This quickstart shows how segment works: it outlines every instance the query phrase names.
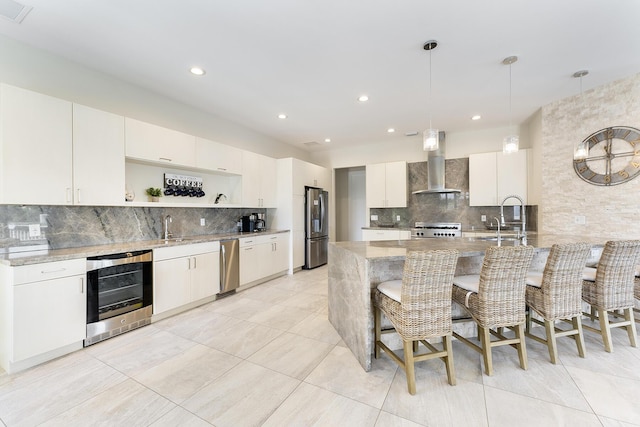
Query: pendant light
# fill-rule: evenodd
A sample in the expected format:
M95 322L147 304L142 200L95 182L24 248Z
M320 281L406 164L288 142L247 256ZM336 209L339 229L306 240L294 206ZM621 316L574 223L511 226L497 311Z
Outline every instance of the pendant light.
M503 140L503 153L508 154L517 152L519 149L519 134L512 134L507 136ZM510 127L513 125L512 120L512 80L511 65L518 60L518 56L509 56L504 59L502 63L505 65L509 65L509 113Z
M433 40L429 40L424 44L423 49L429 51L429 128L423 132L423 151L434 151L439 149L439 134L438 129L432 128L431 118L432 112L432 84L431 55L431 51L437 47L437 41Z
M589 153L589 143L585 140L586 141L579 142L576 147L574 151L574 160L583 160L587 158ZM581 70L574 73L573 76L575 78L580 78L580 86L581 104L584 109L584 102L582 82L582 77L588 75L588 70Z

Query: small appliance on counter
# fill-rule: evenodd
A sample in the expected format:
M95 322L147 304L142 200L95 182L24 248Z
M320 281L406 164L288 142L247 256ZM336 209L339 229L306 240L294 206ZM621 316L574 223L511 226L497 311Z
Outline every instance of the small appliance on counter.
M255 231L256 214L252 214L250 215L246 215L241 217L242 227L242 232L251 232Z
M258 231L265 231L266 229L266 214L262 213L257 213L259 214L254 214L258 217L255 221L255 230Z

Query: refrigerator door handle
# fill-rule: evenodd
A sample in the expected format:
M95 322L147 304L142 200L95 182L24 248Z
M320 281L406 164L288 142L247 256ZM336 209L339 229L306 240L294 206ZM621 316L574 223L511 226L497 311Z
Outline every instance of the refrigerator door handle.
M323 194L321 191L319 194L320 214L320 231L323 232L324 221L325 217L324 200Z

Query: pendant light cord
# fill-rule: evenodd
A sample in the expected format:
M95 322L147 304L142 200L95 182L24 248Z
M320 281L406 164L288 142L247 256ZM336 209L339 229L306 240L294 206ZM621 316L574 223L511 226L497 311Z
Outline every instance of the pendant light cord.
M430 49L429 51L429 107L429 129L432 129L432 53Z

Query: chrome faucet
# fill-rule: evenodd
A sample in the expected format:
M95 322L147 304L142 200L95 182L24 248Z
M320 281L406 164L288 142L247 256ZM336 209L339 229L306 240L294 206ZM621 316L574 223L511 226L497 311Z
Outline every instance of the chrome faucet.
M171 215L167 215L164 219L164 231L163 229L164 240L168 240L171 236L172 238L172 234L169 230L169 224L172 223L172 219Z
M500 222L497 217L492 218L495 219L497 224L497 233L496 237L497 237L498 246L500 246L501 242L501 226Z
M518 238L526 238L526 213L525 204L522 198L516 195L507 195L502 201L500 211L501 224L504 226L506 225L504 217L504 204L508 199L512 198L516 198L520 202L521 206L521 217L522 235L518 234Z

